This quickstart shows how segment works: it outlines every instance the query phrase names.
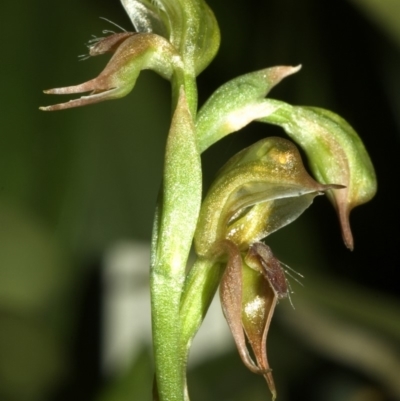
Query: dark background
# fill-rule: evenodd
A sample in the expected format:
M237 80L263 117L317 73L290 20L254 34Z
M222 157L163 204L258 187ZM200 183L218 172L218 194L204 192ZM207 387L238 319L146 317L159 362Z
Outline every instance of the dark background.
M60 99L42 94L43 89L80 83L96 76L105 65L107 56L78 62L77 56L86 52L85 42L105 29L117 29L97 17L103 16L130 30L130 22L118 0L73 0L64 2L22 1L0 3L1 26L0 169L0 399L5 401L68 400L149 400L152 372L148 348L132 364L132 369L116 382L104 379L100 372L101 269L104 250L121 239L149 241L154 209L162 172L164 146L169 123L170 104L168 83L149 71L142 73L132 94L120 100L56 113L41 113L37 107L55 103ZM279 307L268 340L269 357L277 383L280 400L400 400L400 348L399 254L400 242L398 195L400 122L400 9L399 1L315 0L218 1L209 2L219 21L222 37L221 50L209 68L198 77L200 105L222 83L240 74L274 65L304 65L300 72L281 83L269 96L295 104L312 105L331 109L348 120L360 134L376 168L379 190L373 201L353 211L351 220L355 241L354 253L344 247L334 211L323 196L294 224L273 235L269 242L280 259L305 275L303 289L294 283L296 311ZM247 372L233 351L188 373L192 400L263 400L269 397L264 380ZM203 156L206 187L219 167L235 152L267 135L285 135L278 128L255 123L212 147Z

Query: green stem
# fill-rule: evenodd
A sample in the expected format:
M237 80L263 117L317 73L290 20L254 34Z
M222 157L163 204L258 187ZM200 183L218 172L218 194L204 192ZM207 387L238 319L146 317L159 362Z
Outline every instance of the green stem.
M202 184L200 156L198 151L193 120L191 110L194 106L193 93L189 104L186 94L184 84L179 89L179 96L175 94L176 85L173 92L177 100L173 99L176 104L167 141L166 148L162 197L159 202L160 206L157 210L153 234L151 272L150 277L154 354L159 401L185 401L185 392L186 376L185 372L186 362L181 355L181 326L179 313L181 297L185 280L185 271L200 208Z
M179 283L182 279L179 271L172 274L165 273L170 269L164 265L166 257L165 255L158 255L160 246L159 242L160 230L160 222L162 218L162 199L160 199L157 206L155 215L153 231L150 280L153 335L153 344L155 364L156 389L155 400L164 401L183 401L184 397L183 390L185 386L185 378L177 367L181 365L180 361L173 357L179 349L179 331L180 331L178 315L175 311L179 309L181 290Z

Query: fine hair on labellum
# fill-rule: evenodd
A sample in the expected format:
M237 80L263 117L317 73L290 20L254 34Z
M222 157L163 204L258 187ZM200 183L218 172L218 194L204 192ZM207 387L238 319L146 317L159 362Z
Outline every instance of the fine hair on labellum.
M286 274L298 283L298 284L303 285L295 275L301 278L305 277L286 264L278 260L274 255L270 247L262 242L257 242L251 245L249 252L251 256L250 257L258 260L259 264L262 268L261 272L268 282L275 294L278 300L281 299L287 298L294 309L294 306L291 297L293 291L290 283L285 274Z

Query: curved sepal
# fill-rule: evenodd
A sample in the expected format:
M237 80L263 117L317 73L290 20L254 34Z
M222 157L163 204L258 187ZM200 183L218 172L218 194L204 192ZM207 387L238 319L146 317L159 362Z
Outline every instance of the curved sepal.
M376 175L371 161L361 139L352 127L341 117L330 111L318 108L291 106L282 102L265 99L266 103L277 107L275 112L259 120L261 121L276 124L284 128L288 135L303 148L307 155L312 172L319 181L323 183L335 182L347 188L339 190L333 189L327 193L329 198L337 210L341 226L344 242L349 249L353 249L354 243L349 221L350 211L355 207L368 201L375 195L377 188Z
M200 23L198 26L198 31L196 40L194 46L194 67L196 76L200 74L211 62L217 54L220 44L220 32L218 24L214 14L207 4L201 0L200 4L201 10Z
M199 150L202 152L225 136L239 130L254 120L265 116L275 111L276 106L264 102L264 99L268 92L284 78L298 71L301 67L278 66L250 73L236 78L228 82L217 89L199 111L196 123Z

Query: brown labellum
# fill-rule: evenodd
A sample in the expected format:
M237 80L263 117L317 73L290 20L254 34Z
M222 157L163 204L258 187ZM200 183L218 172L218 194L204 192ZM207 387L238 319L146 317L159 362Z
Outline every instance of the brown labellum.
M228 263L220 284L220 294L222 309L238 349L239 354L243 362L249 370L255 373L261 373L259 369L251 357L246 346L246 341L241 319L242 307L242 258L238 247L232 242L228 240L223 240L218 245L218 250L222 253L228 254Z
M288 297L288 287L284 272L278 259L273 255L271 250L267 245L258 242L250 246L249 250L243 263L239 249L232 241L223 241L228 258L227 268L221 281L220 294L223 311L230 328L243 363L253 372L264 376L274 399L276 398L276 390L271 370L267 359L266 340L271 320L278 300ZM252 349L256 362L253 362L246 344L246 337Z
M274 256L269 246L261 242L258 242L251 245L245 259L246 264L252 268L260 272L266 279L278 299L282 299L288 297L288 286L284 271L279 260Z

